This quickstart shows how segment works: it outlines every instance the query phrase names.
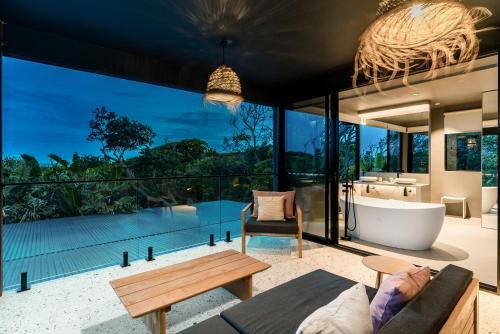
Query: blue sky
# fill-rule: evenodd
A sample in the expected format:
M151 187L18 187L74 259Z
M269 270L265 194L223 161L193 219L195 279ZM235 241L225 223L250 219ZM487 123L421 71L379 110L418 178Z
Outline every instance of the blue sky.
M8 57L3 57L3 156L18 156L22 153L32 154L43 163L48 163L47 154L55 153L69 160L74 152L99 155L99 144L85 140L89 132L88 123L95 108L105 106L109 110L151 126L157 135L154 145L162 144L166 141L177 141L184 138L201 138L208 142L210 146L218 150L222 150L223 138L231 135L232 130L229 124L231 112L224 108L215 106L205 106L200 94L85 72L47 65Z
M382 128L374 127L370 126L362 125L360 129L360 147L361 151L363 151L367 149L370 145L378 143L381 138L387 138L387 130Z
M325 129L324 116L320 115L306 113L293 111L287 111L285 115L285 124L286 128L285 145L287 151L300 152L304 152L314 154L316 149L320 149L324 152L325 147L324 146L324 133Z

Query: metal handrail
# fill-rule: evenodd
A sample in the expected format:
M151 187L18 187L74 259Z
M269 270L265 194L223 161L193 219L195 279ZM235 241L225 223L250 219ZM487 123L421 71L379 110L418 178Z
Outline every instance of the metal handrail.
M277 176L277 173L264 173L260 174L242 174L220 175L211 175L189 176L178 176L156 177L134 178L109 179L89 180L75 180L53 181L43 181L25 182L21 182L3 183L1 187L10 186L19 186L40 185L63 184L99 183L106 182L128 182L130 181L135 182L139 181L162 180L170 180L187 179L216 178L223 179L221 178L240 177L249 177L272 176Z

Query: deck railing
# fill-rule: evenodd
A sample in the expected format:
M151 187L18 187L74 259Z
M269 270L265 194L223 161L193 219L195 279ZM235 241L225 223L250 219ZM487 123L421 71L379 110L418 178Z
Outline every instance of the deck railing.
M207 243L212 234L216 242L225 238L228 230L232 238L241 234L240 214L245 204L251 200L251 189L269 190L273 188L275 174L255 174L251 175L186 176L101 180L68 180L7 183L3 185L4 206L3 243L4 289L18 286L21 272L28 272L28 279L31 283L111 265L120 265L124 251L128 252L129 261L147 258L148 247L153 247L153 255L157 255Z

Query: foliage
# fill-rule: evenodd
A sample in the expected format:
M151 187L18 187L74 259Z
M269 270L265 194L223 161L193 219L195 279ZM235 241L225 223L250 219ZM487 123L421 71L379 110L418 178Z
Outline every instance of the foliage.
M351 180L355 175L356 165L356 125L347 123L342 123L342 121L339 125L339 174L342 181Z
M360 170L363 172L378 172L386 170L386 162L387 143L386 138L380 138L380 140L376 143L371 144L361 152L360 163Z
M428 143L429 138L428 133L414 133L412 136L412 145L413 149L411 153L412 153L412 164L411 168L412 168L411 172L420 173L428 173L429 151L429 147Z
M247 161L245 173L249 174L253 173L252 167L264 157L261 156L262 148L269 147L272 143L272 128L268 125L270 120L272 120L272 113L269 112L269 107L253 104L243 104L240 108L233 116L230 121L230 125L233 129L232 136L224 138L224 150L230 152L238 152L240 159Z
M145 148L149 145L152 145L155 134L152 129L148 126L135 121L131 121L128 117L120 116L113 112L108 111L104 106L96 109L93 113L95 118L88 123L91 131L86 140L93 141L97 141L101 143L101 152L105 158L109 159L115 162L123 162L126 151L133 151Z
M101 143L101 156L73 154L70 162L55 153L49 154L49 164L43 166L31 155L23 154L19 157L6 157L3 161L3 174L6 185L4 189L4 223L11 223L83 215L131 213L143 208L217 200L221 198L241 201L248 200L252 189L272 189L273 176L249 177L230 176L252 173L272 173L272 130L267 124L272 118L269 108L245 104L228 125L234 129L234 135L224 140L226 151L219 153L201 139L191 138L151 147L155 134L150 127L112 112L103 107L94 111L94 118L89 124L88 140ZM128 178L173 177L181 178L137 181L127 181ZM27 185L13 185L27 182ZM200 177L212 175L217 177ZM127 157L134 152L135 156Z
M483 186L498 186L498 172L497 168L498 164L498 155L497 151L498 147L498 135L484 135L482 138L482 174Z

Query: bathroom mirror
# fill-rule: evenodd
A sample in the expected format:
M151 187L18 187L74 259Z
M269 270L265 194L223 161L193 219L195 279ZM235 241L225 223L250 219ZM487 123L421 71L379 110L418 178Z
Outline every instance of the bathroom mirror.
M470 133L466 133L446 134L445 137L446 156L445 160L446 166L446 171L481 171L481 132L472 132Z

